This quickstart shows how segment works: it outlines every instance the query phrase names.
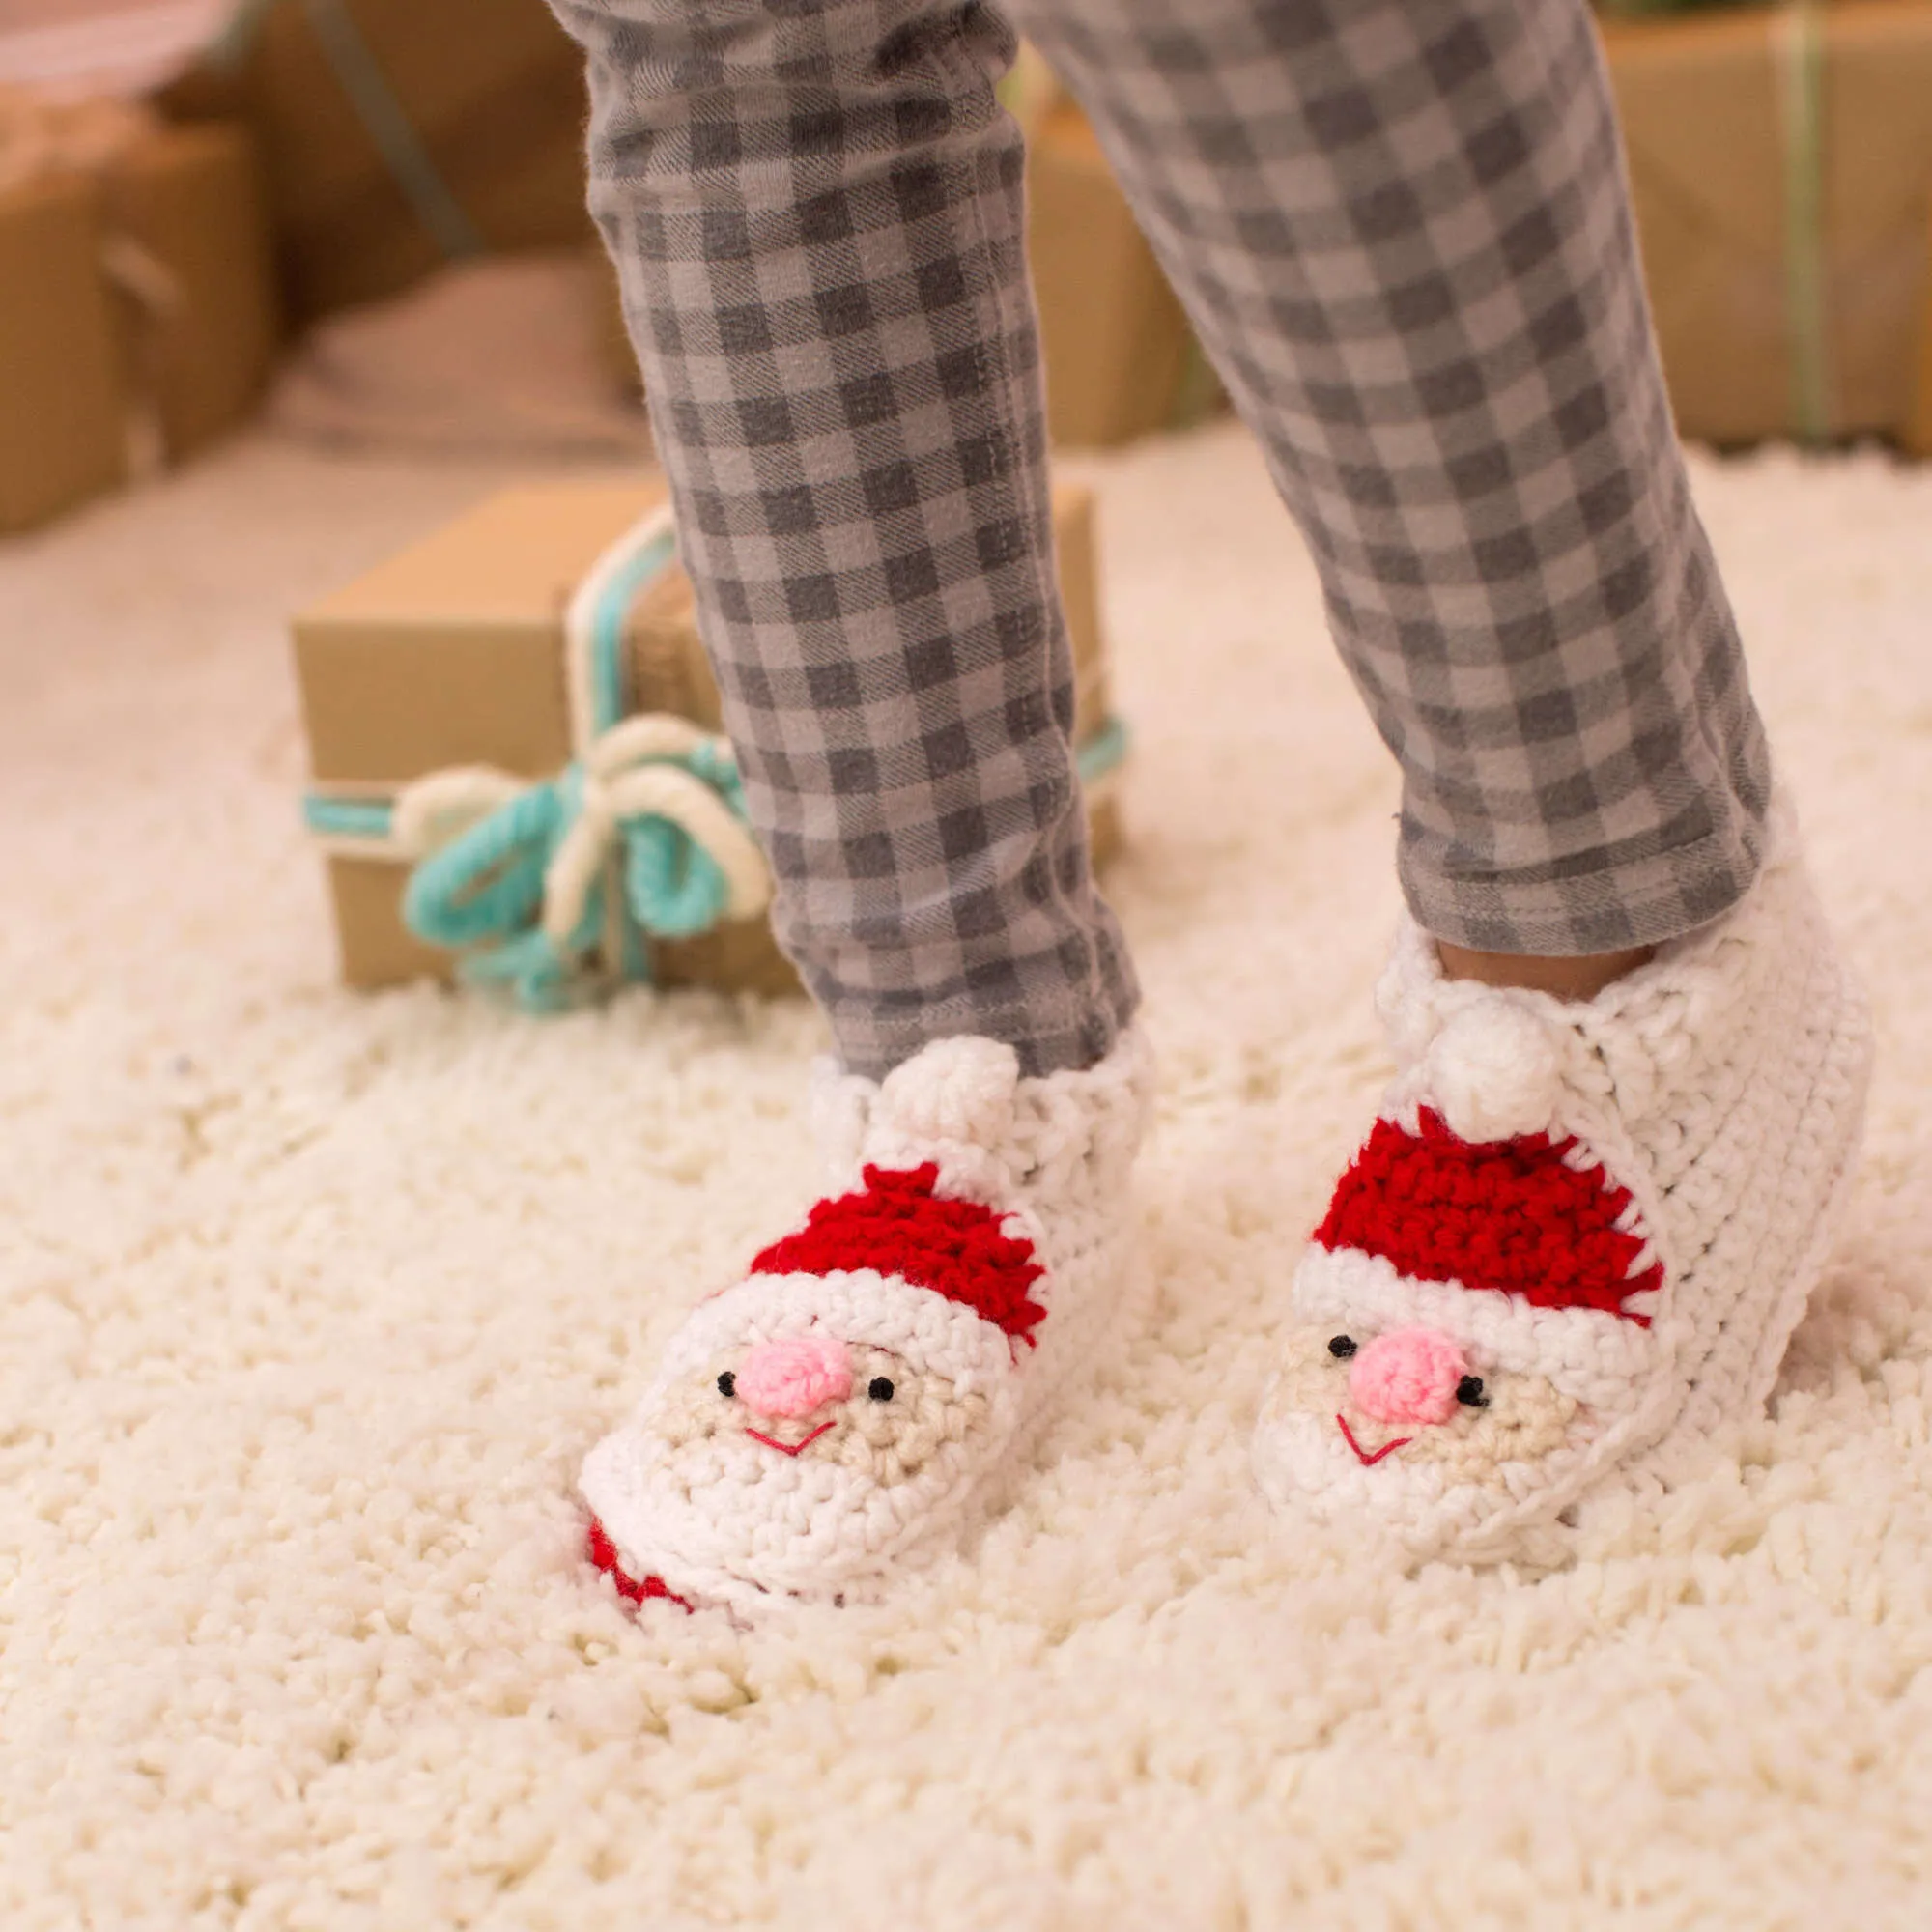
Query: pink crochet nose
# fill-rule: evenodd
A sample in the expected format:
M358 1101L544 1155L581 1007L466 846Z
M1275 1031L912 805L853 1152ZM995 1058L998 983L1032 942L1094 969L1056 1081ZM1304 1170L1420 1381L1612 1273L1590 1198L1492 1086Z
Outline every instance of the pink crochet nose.
M734 1376L732 1392L757 1414L767 1418L791 1418L808 1414L825 1403L844 1400L854 1381L846 1345L829 1336L807 1335L757 1344L747 1352Z
M1369 1415L1384 1423L1441 1424L1456 1411L1458 1385L1469 1369L1461 1349L1446 1337L1430 1329L1417 1327L1393 1331L1373 1339L1355 1354L1350 1373L1350 1392L1355 1404Z

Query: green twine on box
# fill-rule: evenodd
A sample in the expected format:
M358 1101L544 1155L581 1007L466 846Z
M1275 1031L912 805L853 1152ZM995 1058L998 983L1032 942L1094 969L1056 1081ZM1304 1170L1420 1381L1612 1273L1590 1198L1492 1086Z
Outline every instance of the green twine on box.
M1830 364L1823 234L1824 35L1816 0L1791 0L1779 43L1780 94L1784 145L1786 307L1790 345L1793 425L1798 440L1814 446L1829 440L1833 416Z
M1824 247L1825 37L1818 0L1790 0L1773 25L1783 175L1785 315L1790 364L1790 422L1796 441L1817 446L1830 440L1834 418ZM1729 11L1751 0L1598 0L1598 12L1616 16L1634 17Z
M344 0L299 0L319 47L356 116L410 207L448 259L461 259L485 253L487 242L440 173ZM207 49L207 59L218 69L240 68L252 48L270 12L285 0L240 0Z

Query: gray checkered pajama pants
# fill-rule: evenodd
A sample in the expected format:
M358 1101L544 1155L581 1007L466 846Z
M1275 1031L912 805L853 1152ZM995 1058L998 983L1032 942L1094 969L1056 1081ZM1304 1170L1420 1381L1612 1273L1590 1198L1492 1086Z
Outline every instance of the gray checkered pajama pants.
M1092 884L1071 759L1071 662L1054 585L1038 347L1023 252L1022 137L993 93L1024 31L1076 93L1320 566L1333 636L1405 777L1398 868L1416 918L1435 935L1482 951L1577 955L1670 938L1728 909L1754 876L1770 776L1732 617L1687 489L1649 330L1606 85L1583 0L554 0L591 58L591 203L614 256L754 825L778 876L778 925L854 1070L878 1073L937 1036L969 1031L1012 1040L1032 1071L1092 1063L1130 1017L1137 994L1122 935Z

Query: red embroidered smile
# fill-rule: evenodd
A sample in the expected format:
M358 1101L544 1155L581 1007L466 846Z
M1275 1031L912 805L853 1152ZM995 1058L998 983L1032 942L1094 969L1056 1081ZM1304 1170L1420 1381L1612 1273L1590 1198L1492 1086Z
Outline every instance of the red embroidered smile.
M748 1428L745 1433L757 1442L775 1449L790 1457L796 1457L812 1442L835 1426L837 1418L832 1418L813 1430L795 1444L787 1443L763 1434L756 1430Z
M1391 1439L1373 1453L1366 1452L1358 1442L1345 1417L1338 1412L1335 1419L1342 1434L1360 1463L1365 1466L1372 1466L1413 1439L1408 1437Z

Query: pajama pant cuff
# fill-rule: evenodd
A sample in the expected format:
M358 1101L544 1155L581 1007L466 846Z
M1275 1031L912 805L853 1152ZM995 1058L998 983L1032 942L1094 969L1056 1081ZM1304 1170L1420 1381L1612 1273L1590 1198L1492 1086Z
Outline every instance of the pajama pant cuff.
M1548 957L1577 957L1677 940L1726 914L1744 898L1759 873L1764 837L1762 818L1740 815L1738 823L1676 848L1634 859L1612 852L1586 857L1573 869L1552 878L1448 877L1406 848L1398 866L1404 895L1417 923L1435 938L1474 951Z

